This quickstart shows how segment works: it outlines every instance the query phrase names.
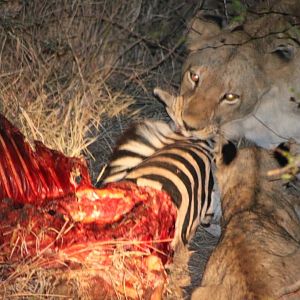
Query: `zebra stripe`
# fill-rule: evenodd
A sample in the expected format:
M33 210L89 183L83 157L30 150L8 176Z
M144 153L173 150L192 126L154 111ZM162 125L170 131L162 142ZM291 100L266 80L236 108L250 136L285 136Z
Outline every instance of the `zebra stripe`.
M213 215L214 204L213 193L214 181L211 167L212 163L212 159L211 155L212 149L208 142L191 140L179 134L173 132L171 128L166 124L161 122L145 122L135 128L131 135L127 135L122 143L118 146L108 167L104 178L103 183L122 180L129 180L134 182L140 186L149 186L159 190L165 190L171 197L178 210L175 232L175 236L172 244L174 247L179 243L186 244L191 238L199 224L208 225Z

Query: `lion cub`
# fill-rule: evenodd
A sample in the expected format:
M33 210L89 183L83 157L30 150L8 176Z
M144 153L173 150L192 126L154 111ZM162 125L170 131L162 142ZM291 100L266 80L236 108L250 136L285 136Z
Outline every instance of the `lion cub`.
M208 261L201 284L192 294L192 299L197 300L206 299L248 299L300 299L300 228L299 211L300 199L287 191L280 179L271 178L266 175L267 171L278 167L271 152L254 147L240 149L232 161L226 161L226 155L217 160L217 178L221 192L223 216L223 230L219 243ZM229 151L227 146L223 148L223 154Z

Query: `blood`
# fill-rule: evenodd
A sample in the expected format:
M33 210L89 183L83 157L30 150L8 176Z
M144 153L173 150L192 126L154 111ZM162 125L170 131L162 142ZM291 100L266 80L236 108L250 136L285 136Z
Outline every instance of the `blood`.
M112 266L112 254L122 246L123 251L133 254L134 259L127 262L127 266L145 277L147 282L160 289L159 284L165 280L165 272L156 265L168 263L173 255L170 243L174 235L177 211L170 196L165 192L146 187L139 187L130 182L111 183L99 190L92 185L86 163L83 159L67 157L59 152L48 148L40 142L35 142L32 149L21 132L2 116L0 116L0 243L1 247L0 260L12 262L41 256L45 258L44 267L50 268L56 266L58 261L63 261L68 264L85 264L87 259L97 250L100 254L97 258L97 263L103 266ZM132 293L134 299L135 293L132 289L133 284L130 278L126 282L127 293ZM122 276L120 272L112 268L111 272L118 276ZM104 280L108 280L105 274L100 272L99 276ZM154 255L159 263L151 264ZM143 253L144 255L135 257L135 253ZM159 271L152 269L154 264Z

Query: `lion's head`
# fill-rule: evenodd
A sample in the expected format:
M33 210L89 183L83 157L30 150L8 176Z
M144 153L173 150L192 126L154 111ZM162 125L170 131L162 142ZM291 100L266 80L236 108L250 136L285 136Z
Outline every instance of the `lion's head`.
M192 23L188 45L190 52L183 67L182 82L179 96L175 97L157 88L155 92L166 105L170 115L182 130L198 137L206 138L214 135L218 132L223 134L230 139L237 139L241 137L247 137L263 146L273 146L291 137L300 140L300 112L298 101L300 102L300 25L300 8L298 17L292 12L284 14L278 12L263 14L259 17L251 15L240 24L232 25L222 29L212 19L199 15ZM292 129L289 133L290 127L296 125L297 130Z

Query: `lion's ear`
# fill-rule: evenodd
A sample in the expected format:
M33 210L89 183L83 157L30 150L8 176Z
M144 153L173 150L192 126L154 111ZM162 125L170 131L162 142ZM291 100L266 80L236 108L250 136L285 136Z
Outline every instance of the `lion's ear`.
M198 14L191 22L189 27L187 39L187 46L190 51L193 51L199 49L200 44L204 42L204 41L213 37L220 33L222 28L225 26L224 18L220 16L216 15L210 15Z
M232 142L228 141L228 143L224 144L222 148L222 160L225 165L228 165L236 158L237 154L237 149L235 145Z
M167 107L171 107L174 100L174 96L172 95L168 92L159 88L160 87L156 87L153 92L154 92L154 95L158 97Z
M293 59L295 50L293 46L288 44L281 44L276 47L271 52L275 54L281 59L285 61L289 61Z

